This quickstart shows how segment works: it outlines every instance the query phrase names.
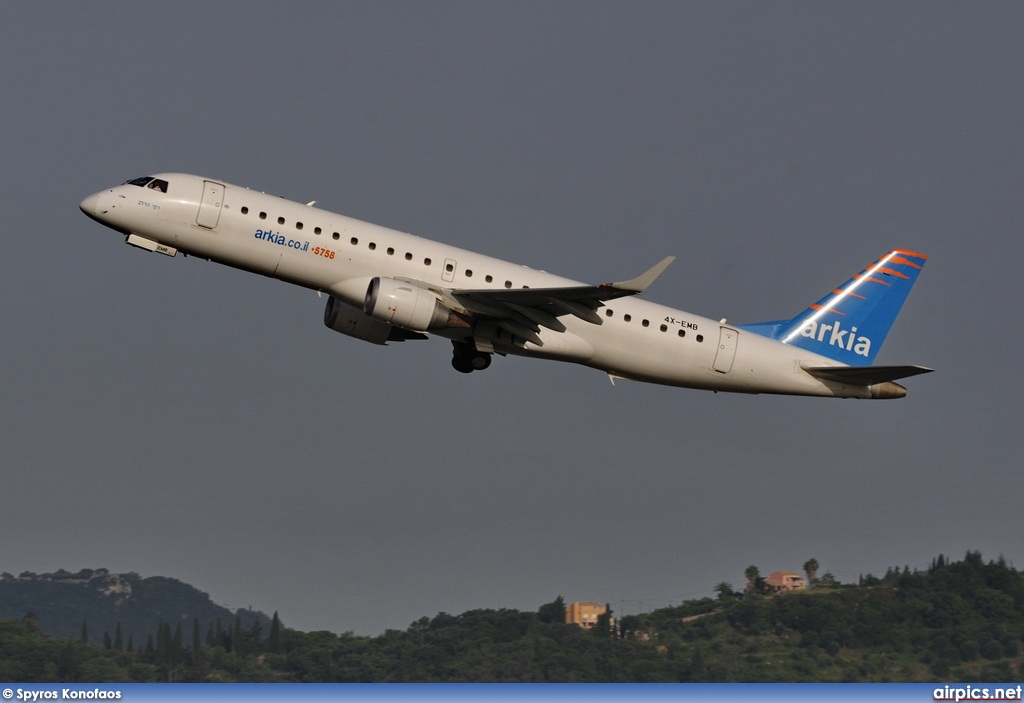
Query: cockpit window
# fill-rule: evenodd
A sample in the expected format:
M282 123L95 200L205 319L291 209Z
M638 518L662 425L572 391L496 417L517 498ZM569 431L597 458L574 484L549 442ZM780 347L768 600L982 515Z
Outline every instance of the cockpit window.
M124 182L127 184L143 187L147 187L160 192L166 193L168 188L168 183L167 181L147 176L134 179Z

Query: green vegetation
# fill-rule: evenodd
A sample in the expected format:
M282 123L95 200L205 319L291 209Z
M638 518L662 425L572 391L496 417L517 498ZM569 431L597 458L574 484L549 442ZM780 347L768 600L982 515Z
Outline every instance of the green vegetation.
M156 636L156 628L161 619L174 623L181 621L191 628L193 620L212 624L219 620L230 627L237 616L246 630L257 624L265 632L270 625L270 618L262 613L246 609L233 611L213 603L208 595L175 579L163 577L142 578L136 573L114 574L105 569L84 569L76 573L61 570L51 574L21 573L16 577L8 573L0 574L0 618L19 618L31 612L42 630L51 636L78 639L84 642L108 644L117 649L142 646L148 636Z
M698 599L586 630L561 622L562 596L532 612L488 609L420 618L403 631L389 630L375 638L321 631L304 633L282 627L275 614L266 628L259 620L246 628L238 616L231 627L189 619L161 620L142 646L128 646L120 629L103 639L103 647L82 642L81 633L94 631L90 623L73 623L80 635L59 640L46 636L35 616L0 621L0 679L15 681L371 681L412 682L457 681L594 682L781 681L987 681L1012 683L1024 677L1024 579L1001 559L985 563L978 552L969 552L962 561L950 562L940 555L926 572L890 569L884 577L864 576L858 585L841 585L829 574L816 579L817 561L804 566L816 587L803 591L770 595L757 588L757 569L747 569L751 595L738 594L724 581L716 586L717 598Z

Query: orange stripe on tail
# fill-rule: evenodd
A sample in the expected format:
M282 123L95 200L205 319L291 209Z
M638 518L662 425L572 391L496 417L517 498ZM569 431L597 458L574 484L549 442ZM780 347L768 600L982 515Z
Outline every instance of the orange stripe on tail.
M880 267L879 271L905 279L909 279L910 277L894 269L886 267Z

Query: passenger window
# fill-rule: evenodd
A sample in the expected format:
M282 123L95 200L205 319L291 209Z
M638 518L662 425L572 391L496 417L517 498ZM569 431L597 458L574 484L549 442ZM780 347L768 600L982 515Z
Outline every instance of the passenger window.
M424 265L429 266L432 264L432 260L429 258L424 258Z
M412 254L407 252L405 255L405 259L408 261L411 261L413 257L413 255Z
M316 235L320 235L322 233L322 229L318 226L314 228L314 232Z
M511 288L512 286L512 285L511 281L506 280L504 284L504 287L507 288Z
M660 326L660 331L662 332L666 332L668 328L667 329L667 325L663 324L661 325Z
M641 324L642 324L643 327L649 327L649 320L645 319L643 319Z
M607 317L611 318L613 315L613 310L611 309L606 309L605 313L606 317Z
M297 222L296 225L296 229L298 230L302 230L303 228L303 223L301 222Z
M387 250L387 254L389 255L393 255L395 251L394 248L390 247L388 247Z
M464 274L468 279L468 277L472 277L473 273L473 271L469 269L466 269L464 273Z
M698 334L696 337L696 341L699 342L703 342L704 338L703 335Z
M248 207L244 206L241 208L241 212L243 215L248 214Z
M374 242L370 242L367 247L371 250L375 250L376 249L376 245Z
M627 313L628 314L624 314L623 318L625 322L630 322L631 320L631 315Z
M264 220L267 218L267 214L264 212L260 212L259 215L259 219Z
M279 225L284 225L285 223L285 219L282 217L278 217L277 221Z
M493 281L493 277L489 274L485 276L485 280L487 283L491 283Z
M354 246L358 244L358 238L354 237L353 236L350 240L350 244ZM334 238L338 240L338 235L339 236L337 232L334 233Z
M449 263L445 265L445 271L450 273L454 270L454 266Z
M339 233L337 232L333 232L332 237L334 240L338 240L340 237Z
M686 331L682 329L681 328L678 332L678 335L680 338L685 337L686 333Z

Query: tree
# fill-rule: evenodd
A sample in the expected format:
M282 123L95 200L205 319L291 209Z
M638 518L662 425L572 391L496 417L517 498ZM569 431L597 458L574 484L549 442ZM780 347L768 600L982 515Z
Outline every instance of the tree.
M612 635L612 629L611 625L612 617L612 610L610 604L606 604L605 612L599 615L593 631L596 635L606 637Z
M542 622L549 623L565 623L565 605L563 597L560 595L553 601L543 605L538 610L538 617Z
M274 611L267 643L267 650L271 653L279 653L281 648L281 625L277 611Z
M197 653L201 647L201 630L198 617L195 617L193 622L192 645L193 653Z
M166 664L171 660L170 652L172 644L172 637L169 625L161 617L157 627L156 650L156 664Z
M641 629L641 623L640 618L636 615L626 615L621 618L619 622L619 637L623 639L632 639L637 636Z
M232 632L233 651L239 654L245 654L242 638L242 627L240 614L236 614L234 625Z
M171 641L171 663L176 664L180 663L183 646L183 634L181 621L177 621L173 638Z
M57 660L57 676L60 681L67 682L78 680L79 673L79 664L75 646L71 641L66 641L63 647L61 647Z
M835 588L839 586L839 582L832 573L827 571L819 580L818 578L816 585L822 588Z
M808 586L813 585L816 579L818 571L820 567L819 563L815 558L811 558L802 565L807 578L807 582Z
M259 620L255 619L252 623L248 631L244 632L244 636L247 642L247 651L251 653L259 650L259 646L262 641L262 626Z
M732 587L729 583L723 581L716 584L713 590L718 594L717 596L718 600L729 600L735 598L735 593Z
M744 572L747 582L746 591L750 593L758 591L758 583L761 579L759 570L757 566L752 565L747 567Z

